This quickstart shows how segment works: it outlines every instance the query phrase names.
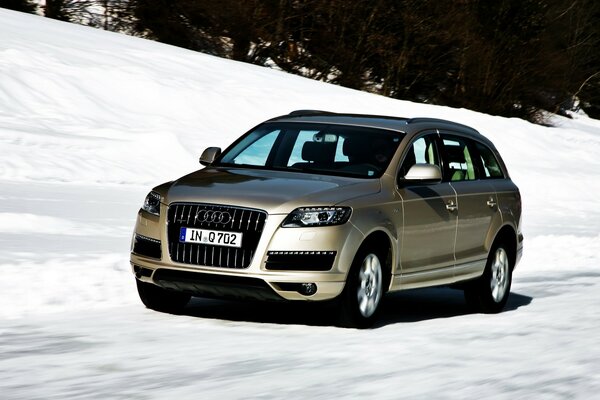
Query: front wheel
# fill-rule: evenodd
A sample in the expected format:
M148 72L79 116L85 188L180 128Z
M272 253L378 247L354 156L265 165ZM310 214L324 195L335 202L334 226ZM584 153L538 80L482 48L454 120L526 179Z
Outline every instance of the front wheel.
M512 267L506 245L502 244L494 246L488 258L484 274L478 279L467 286L464 292L467 303L476 311L486 313L498 313L503 310L507 302L510 291L512 279Z
M167 290L153 284L140 281L141 280L136 279L137 288L139 296L142 302L147 308L162 312L173 313L179 313L189 301L192 295Z
M371 326L376 319L379 308L383 295L383 269L380 256L377 252L369 251L361 251L357 255L349 272L346 285L340 299L341 303L340 308L340 325L346 327L365 328Z

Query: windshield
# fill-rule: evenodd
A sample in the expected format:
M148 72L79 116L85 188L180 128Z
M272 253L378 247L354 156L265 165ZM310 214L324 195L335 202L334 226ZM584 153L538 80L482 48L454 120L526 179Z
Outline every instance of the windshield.
M383 174L403 137L402 133L380 129L340 125L301 123L281 123L274 122L263 124L243 136L224 152L214 166L232 166L300 172L368 178L378 178Z

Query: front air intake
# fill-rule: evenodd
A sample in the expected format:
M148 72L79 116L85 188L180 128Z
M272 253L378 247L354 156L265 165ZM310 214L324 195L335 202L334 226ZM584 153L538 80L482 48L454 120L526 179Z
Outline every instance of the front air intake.
M161 259L162 254L161 249L161 241L156 239L137 234L135 234L133 248L133 253L140 255L157 259Z
M336 255L336 251L269 251L265 266L266 270L284 270L307 271L327 271L332 268Z

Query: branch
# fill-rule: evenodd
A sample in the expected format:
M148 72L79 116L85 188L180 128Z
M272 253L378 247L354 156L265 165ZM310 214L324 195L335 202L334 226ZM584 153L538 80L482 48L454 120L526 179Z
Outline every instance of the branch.
M573 97L578 97L579 94L587 83L596 76L599 75L600 75L600 71L598 71L586 78L584 81L580 86L578 90L574 93Z

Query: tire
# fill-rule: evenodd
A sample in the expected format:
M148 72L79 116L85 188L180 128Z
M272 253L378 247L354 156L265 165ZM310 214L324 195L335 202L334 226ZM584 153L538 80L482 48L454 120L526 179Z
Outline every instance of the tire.
M481 277L467 285L464 291L466 302L475 311L483 313L498 313L503 310L509 297L512 280L512 274L513 266L509 254L508 248L505 243L500 243L492 247L487 262L483 275Z
M339 299L340 303L339 308L339 325L343 327L358 328L366 328L371 326L377 319L384 293L384 267L381 262L385 259L380 252L369 249L365 249L357 253L350 270L344 290Z
M157 311L176 314L181 312L192 296L185 293L176 292L167 290L153 284L140 281L141 280L136 279L136 283L139 296L143 304L148 308Z

